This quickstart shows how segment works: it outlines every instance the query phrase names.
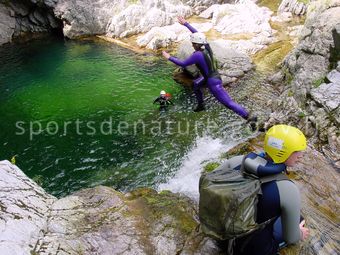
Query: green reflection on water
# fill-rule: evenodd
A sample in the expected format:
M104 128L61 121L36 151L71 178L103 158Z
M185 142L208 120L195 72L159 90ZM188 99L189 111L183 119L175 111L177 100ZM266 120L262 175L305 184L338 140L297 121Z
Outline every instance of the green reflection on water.
M100 184L112 186L121 190L126 190L140 186L151 186L163 181L178 168L183 157L196 137L207 132L219 137L226 134L226 123L232 123L237 117L219 105L211 107L209 112L196 114L191 111L194 101L192 92L185 90L173 81L171 74L174 68L172 64L152 55L141 55L108 43L87 41L79 42L50 39L31 42L27 45L11 45L0 48L0 56L5 65L0 66L0 142L1 146L0 151L1 158L10 158L17 154L17 165L33 178L38 178L43 187L56 196L62 196L79 189ZM151 103L159 94L160 90L165 90L173 95L174 106L164 113L160 113L157 107ZM216 121L219 126L207 130L208 120ZM119 124L125 122L123 133L119 132ZM29 135L28 129L35 131L36 135ZM172 123L169 131L167 122ZM19 127L16 126L17 121L21 121ZM178 122L182 131L178 132ZM134 125L140 122L145 126ZM15 134L25 131L23 135ZM157 128L160 122L161 128Z

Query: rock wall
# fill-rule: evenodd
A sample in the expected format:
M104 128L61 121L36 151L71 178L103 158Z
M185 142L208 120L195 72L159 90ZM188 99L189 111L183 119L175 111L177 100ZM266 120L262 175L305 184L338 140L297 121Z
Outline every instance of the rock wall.
M4 5L0 3L0 45L11 41L14 33L15 27L15 20L13 11L11 11L11 9Z
M54 11L57 17L63 20L63 31L65 36L69 38L74 38L79 36L105 34L110 37L116 37L121 38L140 33L146 33L154 27L160 27L169 25L174 23L177 15L188 17L194 13L199 13L213 4L219 3L234 2L233 0L202 0L198 1L186 0L167 0L163 1L159 0L100 0L94 1L88 0L84 1L76 0L59 0Z
M22 36L31 33L36 33L49 32L54 29L59 29L61 26L61 22L54 17L53 9L56 4L57 0L47 0L43 1L29 0L14 0L10 1L5 1L1 4L0 2L0 45L11 41L13 37Z
M83 254L97 254L106 255L119 254L123 255L140 254L196 254L219 255L219 249L211 239L205 237L198 231L197 210L192 201L180 195L169 192L158 193L150 188L139 189L126 194L122 194L108 187L101 186L94 188L82 190L64 198L58 199L47 194L44 190L31 180L18 168L7 161L0 161L0 255L27 254L68 254L72 255Z
M333 70L329 75L330 70L337 67L337 62L340 58L339 52L340 12L340 0L329 1L318 1L311 3L308 10L307 17L304 27L301 32L300 40L296 48L285 58L281 74L285 80L286 85L283 89L281 100L272 104L272 113L269 121L269 125L279 122L294 123L298 123L305 131L309 136L313 136L320 140L321 143L327 143L333 152L331 156L337 162L340 158L339 117L340 113L339 104L339 83L337 71Z
M199 14L211 6L218 4L235 3L235 0L202 0L198 1L186 0L96 0L45 0L41 1L31 0L15 0L11 1L4 1L5 4L0 4L0 44L12 41L12 37L20 36L26 33L48 32L53 29L59 29L63 31L64 36L72 39L83 36L98 35L106 35L110 37L121 38L141 33L145 33L156 27L162 27L167 26L176 22L176 16L182 16L187 17L193 14ZM162 41L159 45L165 45ZM15 25L12 23L15 18ZM154 39L154 41L159 41L159 39ZM254 2L249 0L250 3Z

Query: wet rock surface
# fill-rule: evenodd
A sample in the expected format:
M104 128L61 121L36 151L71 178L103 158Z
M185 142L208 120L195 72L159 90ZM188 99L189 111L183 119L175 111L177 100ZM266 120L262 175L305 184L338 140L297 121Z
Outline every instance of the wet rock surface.
M203 236L198 230L198 224L196 206L194 202L183 196L164 191L160 193L148 188L140 189L124 194L107 187L100 186L95 188L85 189L63 198L59 199L49 195L40 187L23 174L21 170L7 161L0 161L1 221L0 251L2 255L17 254L138 254L220 254L216 244L210 239Z

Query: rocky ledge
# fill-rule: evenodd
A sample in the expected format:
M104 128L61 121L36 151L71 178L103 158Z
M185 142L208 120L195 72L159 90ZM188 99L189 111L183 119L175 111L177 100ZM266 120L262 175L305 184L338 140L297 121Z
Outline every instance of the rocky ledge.
M202 235L198 230L198 224L197 215L194 203L186 197L165 191L160 193L148 188L136 190L126 194L118 192L111 188L101 186L94 188L82 190L64 198L58 199L48 194L40 187L26 176L19 168L7 161L0 161L0 188L1 200L0 251L1 255L26 254L125 254L217 254L218 249L213 241Z

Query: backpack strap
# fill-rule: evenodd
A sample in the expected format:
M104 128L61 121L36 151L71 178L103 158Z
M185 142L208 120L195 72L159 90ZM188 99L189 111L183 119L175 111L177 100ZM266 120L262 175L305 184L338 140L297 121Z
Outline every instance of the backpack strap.
M289 180L289 179L285 174L281 173L260 177L246 171L245 170L245 166L244 161L245 163L246 157L248 155L245 155L242 160L242 161L240 169L241 173L246 177L252 178L255 179L259 179L261 184L273 181Z
M266 176L260 177L246 171L245 170L245 164L244 164L247 155L245 155L242 160L240 170L243 176L254 179L258 179L260 181L260 185L261 184L267 183L273 181L290 180L289 179L284 173L280 173ZM262 191L260 189L259 194L262 195Z
M289 179L285 174L281 173L277 174L271 175L260 177L259 179L261 183L261 184L266 183L273 181L289 180Z

